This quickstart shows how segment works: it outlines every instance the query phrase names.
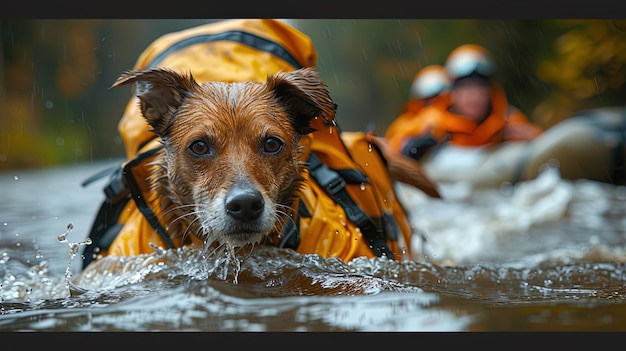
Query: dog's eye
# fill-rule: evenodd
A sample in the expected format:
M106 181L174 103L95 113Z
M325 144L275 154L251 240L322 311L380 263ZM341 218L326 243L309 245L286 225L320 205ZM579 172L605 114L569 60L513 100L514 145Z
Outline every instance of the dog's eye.
M189 145L188 150L195 156L206 156L210 154L211 153L211 149L209 145L209 144L202 140L198 140L194 141Z
M281 151L283 147L283 141L276 137L269 137L264 140L263 145L263 151L268 154L275 154Z

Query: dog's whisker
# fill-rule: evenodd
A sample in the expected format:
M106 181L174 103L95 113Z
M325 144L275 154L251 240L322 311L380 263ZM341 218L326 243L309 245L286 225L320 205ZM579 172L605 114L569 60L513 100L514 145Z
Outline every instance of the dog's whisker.
M218 251L222 251L224 246L224 244L217 242L217 245L213 245L216 243L216 240L209 241L207 241L205 242L205 246L207 249L207 251L212 248L212 252L208 254L210 256L216 254L214 255L218 256Z
M196 215L196 217L198 217L198 214L207 211L192 211L194 212L185 213L180 215L174 219L170 222L168 228L177 221L190 216ZM192 221L193 224L193 222L199 218L197 218Z
M189 224L186 228L185 231L179 234L178 234L174 236L179 236L181 237L183 241L190 235L189 232L193 227L193 224L201 219L197 215ZM192 215L196 214L197 213L193 212L188 215ZM180 218L187 215L184 215L179 217Z
M280 231L283 226L289 221L296 225L295 218L294 220L293 216L289 214L295 212L295 211L292 207L284 205L279 205L276 211L275 216L275 221L276 223L274 227L274 230ZM279 209L282 208L288 209L286 211Z
M194 208L198 205L194 204L185 204L181 205L178 205L170 208L166 211L161 214L164 216L174 211L179 210L183 210L190 207Z
M286 213L277 211L275 218L275 221L274 230L279 231L281 230L288 221L292 222L295 226L296 223L294 219Z

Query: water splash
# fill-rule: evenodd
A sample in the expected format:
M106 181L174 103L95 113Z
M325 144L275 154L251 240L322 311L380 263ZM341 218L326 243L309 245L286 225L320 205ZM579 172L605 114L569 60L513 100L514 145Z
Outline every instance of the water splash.
M69 252L68 259L64 276L66 285L69 290L71 296L75 296L83 294L87 292L88 290L79 287L73 284L71 280L72 276L71 269L71 265L72 261L77 254L80 247L84 245L91 245L93 241L89 237L80 242L76 243L68 242L67 237L73 229L73 224L69 223L67 226L66 231L58 236L57 237L57 241L68 244L69 248Z

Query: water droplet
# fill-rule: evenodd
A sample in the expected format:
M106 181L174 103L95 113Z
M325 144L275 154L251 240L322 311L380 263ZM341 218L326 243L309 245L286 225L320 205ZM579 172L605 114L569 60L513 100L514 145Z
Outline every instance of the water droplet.
M66 240L67 235L71 232L73 228L73 224L69 222L66 228L66 232L65 232L57 237L57 241L61 242L65 242Z
M365 183L361 183L360 186L360 188L363 192L365 189Z
M17 181L19 180L19 178L16 174L16 176L14 176L14 180Z

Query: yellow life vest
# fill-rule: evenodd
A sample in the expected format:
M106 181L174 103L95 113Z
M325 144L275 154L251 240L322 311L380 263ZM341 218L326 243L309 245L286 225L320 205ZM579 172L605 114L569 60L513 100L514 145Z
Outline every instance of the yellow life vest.
M394 259L412 259L410 242L412 230L404 209L397 199L391 179L385 167L385 158L363 132L340 132L335 121L319 116L310 123L318 131L302 136L300 142L302 147L301 160L312 165L302 173L304 180L294 224L267 238L273 245L295 249L301 253L312 253L327 257L338 257L345 261L361 256L371 257L384 256ZM268 19L241 19L215 22L162 36L152 43L140 56L134 69L146 69L156 67L168 67L179 72L191 72L196 81L222 81L226 82L253 81L265 82L268 74L315 66L317 54L309 37L284 22ZM180 238L171 239L164 224L159 221L162 212L158 194L151 192L145 179L152 173L151 162L162 145L141 114L136 98L131 98L117 127L126 147L127 161L111 171L109 184L105 188L106 198L94 222L89 236L94 244L86 246L84 253L84 267L98 257L110 255L127 256L153 252L153 245L166 249L199 242L192 234L182 243Z

